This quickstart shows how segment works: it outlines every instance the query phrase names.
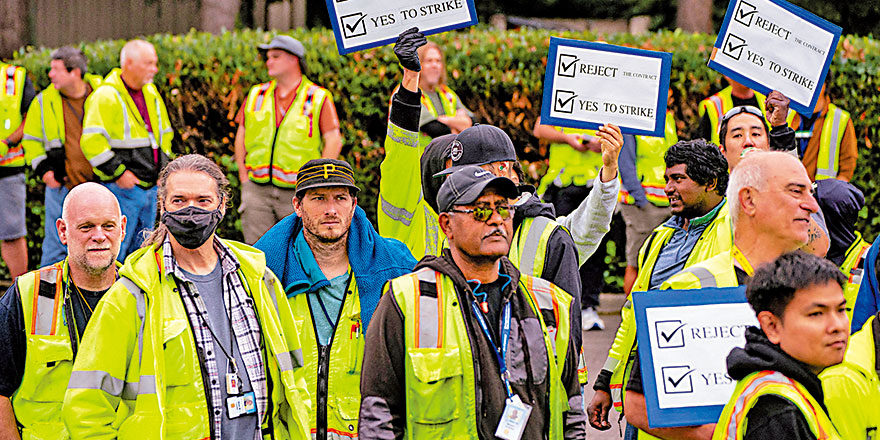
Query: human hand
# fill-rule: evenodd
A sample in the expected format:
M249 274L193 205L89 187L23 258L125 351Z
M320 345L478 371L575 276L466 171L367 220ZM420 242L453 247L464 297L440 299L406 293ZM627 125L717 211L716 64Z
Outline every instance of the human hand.
M49 170L43 174L42 179L46 185L51 188L59 188L62 184L56 180L54 175L54 171Z
M587 412L590 425L595 429L603 431L610 429L611 425L608 419L608 415L612 406L612 399L609 393L603 390L596 390L587 408Z
M398 59L400 64L404 69L419 72L421 69L419 58L417 51L419 47L425 45L427 41L424 35L419 31L416 26L400 33L394 46L394 52Z
M131 171L127 170L116 180L116 183L120 188L125 189L130 189L137 185L140 181Z
M771 127L781 126L786 124L786 122L790 101L790 99L778 91L774 90L767 97L765 101L766 114Z

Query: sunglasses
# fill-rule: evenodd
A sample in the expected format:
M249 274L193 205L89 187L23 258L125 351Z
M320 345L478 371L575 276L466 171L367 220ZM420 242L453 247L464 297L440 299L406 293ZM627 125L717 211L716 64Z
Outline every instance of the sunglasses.
M723 115L721 122L725 122L733 117L742 113L748 113L756 116L763 120L765 117L761 110L756 107L752 106L738 106L733 108Z
M514 208L508 205L498 205L493 208L489 207L480 207L472 209L463 209L459 210L455 209L450 209L450 212L466 214L472 214L474 219L479 222L487 222L492 216L493 211L498 213L502 220L506 220L512 217L514 210Z

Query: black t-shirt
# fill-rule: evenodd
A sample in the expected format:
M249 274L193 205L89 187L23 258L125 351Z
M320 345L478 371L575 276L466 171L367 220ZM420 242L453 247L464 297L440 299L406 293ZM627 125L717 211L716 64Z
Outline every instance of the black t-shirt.
M748 423L743 440L816 440L816 436L812 432L806 420L798 407L788 400L782 397L773 395L766 395L759 398L756 403L747 413Z
M734 267L735 271L735 275L737 280L738 285L741 286L747 285L750 279L750 276L742 269L738 267Z
M20 386L23 378L26 358L27 331L25 327L20 294L16 283L6 291L0 300L0 395L11 397ZM103 295L107 291L94 292L81 289L72 286L68 291L72 305L73 319L76 324L77 340L81 338L92 312Z
M485 297L489 312L485 314L496 345L500 344L499 337L501 307L502 303L502 288L509 282L509 278L500 275L493 283L481 284L475 281L469 281L468 284L474 292L477 299L478 303L484 298L482 293L486 293Z

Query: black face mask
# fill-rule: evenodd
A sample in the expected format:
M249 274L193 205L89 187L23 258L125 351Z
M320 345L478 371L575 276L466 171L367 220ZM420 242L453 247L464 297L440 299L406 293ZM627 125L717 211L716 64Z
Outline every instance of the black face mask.
M173 212L164 212L161 217L161 222L167 227L169 231L179 244L188 249L196 249L205 243L215 231L223 217L223 213L218 209L210 211L194 206L190 206Z

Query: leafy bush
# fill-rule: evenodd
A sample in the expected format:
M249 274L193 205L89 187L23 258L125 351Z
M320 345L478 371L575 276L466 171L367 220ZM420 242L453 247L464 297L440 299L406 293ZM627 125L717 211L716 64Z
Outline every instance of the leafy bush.
M213 158L226 170L235 190L232 206L239 206L238 180L233 158L233 143L236 126L232 120L251 86L267 79L267 73L255 45L271 40L273 32L243 30L214 35L194 31L183 35L154 35L146 38L157 46L160 74L154 79L165 99L176 134L174 149L177 153L199 152ZM595 41L593 33L553 33L544 30L503 31L473 28L430 37L446 49L450 84L483 122L496 125L509 132L532 179L537 179L546 167L547 146L530 135L539 113L547 49L551 35ZM310 78L332 91L340 118L347 159L355 165L357 182L364 188L360 196L361 206L375 219L379 174L389 98L401 75L390 46L343 56L338 55L333 35L329 30L299 30L291 33L306 45ZM880 231L880 207L873 203L880 189L880 182L870 179L870 170L880 169L880 155L869 149L880 128L880 42L867 37L848 37L842 40L831 69L835 73L828 89L835 102L852 113L862 154L854 182L865 191L869 206L863 213L858 227L870 239ZM673 52L672 84L679 135L684 140L694 135L698 126L697 102L722 87L722 76L705 66L715 38L711 35L664 31L641 36L618 34L604 38L608 43ZM32 268L37 265L42 237L43 187L34 176L29 177L28 215L29 244ZM123 41L100 41L82 45L94 73L105 74L116 65ZM25 48L11 61L27 68L39 89L48 86L49 49ZM622 246L610 246L608 278L617 286L623 262ZM238 213L230 208L220 232L224 237L241 238Z

